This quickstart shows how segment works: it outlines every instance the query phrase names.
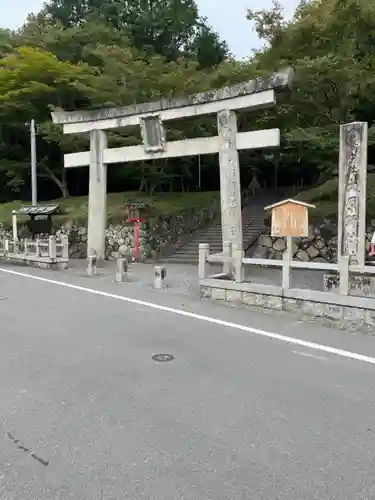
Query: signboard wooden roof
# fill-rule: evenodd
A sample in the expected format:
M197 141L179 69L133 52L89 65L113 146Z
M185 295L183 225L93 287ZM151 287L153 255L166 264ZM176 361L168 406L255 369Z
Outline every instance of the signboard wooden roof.
M300 200L286 199L268 206L263 209L266 211L271 210L279 206L290 203L294 205L297 205L302 206L308 208L316 208L316 206L314 205L299 201Z
M310 204L291 199L287 199L265 207L265 211L271 211L272 215L271 230L271 236L276 237L304 237L308 236L308 208L315 208L315 206Z

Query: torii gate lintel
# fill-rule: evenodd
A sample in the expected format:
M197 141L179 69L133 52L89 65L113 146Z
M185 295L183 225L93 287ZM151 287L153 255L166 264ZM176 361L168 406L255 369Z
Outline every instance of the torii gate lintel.
M99 261L105 257L105 234L107 215L106 205L107 173L107 164L219 153L222 225L222 234L223 242L230 242L234 248L242 249L241 193L238 151L242 149L250 149L280 146L280 129L273 129L238 133L235 110L244 109L253 110L276 105L276 93L289 89L294 74L290 69L266 78L259 78L221 89L205 92L182 98L171 99L120 108L115 108L84 112L67 112L57 111L52 113L53 123L64 125L64 133L90 133L90 151L68 154L64 158L65 169L89 165L90 171L89 180L88 241L88 256L94 251ZM163 122L190 116L200 116L207 114L217 114L218 136L208 137L166 142ZM140 125L143 145L108 149L105 130Z

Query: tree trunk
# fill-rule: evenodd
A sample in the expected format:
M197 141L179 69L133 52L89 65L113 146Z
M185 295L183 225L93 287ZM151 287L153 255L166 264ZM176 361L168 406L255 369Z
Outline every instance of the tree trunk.
M63 198L67 198L69 195L69 193L67 183L67 171L64 167L62 174L63 195Z
M139 192L146 191L146 184L145 179L142 173L139 189L138 190Z
M62 176L62 180L61 180L55 175L51 169L44 164L41 164L42 168L46 171L48 177L60 190L61 194L63 198L67 198L69 196L68 187L67 189L66 175L65 168Z
M147 183L146 179L145 170L144 164L141 164L141 176L140 183L138 191L147 193Z
M278 186L278 175L279 165L277 161L274 166L274 188L276 189Z

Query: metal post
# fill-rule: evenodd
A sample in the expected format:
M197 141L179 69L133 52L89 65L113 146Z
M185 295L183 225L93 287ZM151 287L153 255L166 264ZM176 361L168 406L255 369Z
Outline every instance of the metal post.
M32 118L30 126L30 132L31 154L31 177L32 199L32 205L37 205L37 172L36 149L36 139L35 124L35 120Z

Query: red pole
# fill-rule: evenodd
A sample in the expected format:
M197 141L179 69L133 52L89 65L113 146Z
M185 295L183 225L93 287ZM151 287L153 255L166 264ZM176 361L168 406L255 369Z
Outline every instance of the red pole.
M136 219L136 221L134 221L134 232L133 251L133 257L134 255L135 260L139 260L139 223Z
M369 256L371 257L375 256L375 232L374 232L370 243Z

